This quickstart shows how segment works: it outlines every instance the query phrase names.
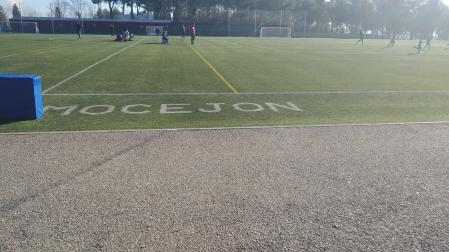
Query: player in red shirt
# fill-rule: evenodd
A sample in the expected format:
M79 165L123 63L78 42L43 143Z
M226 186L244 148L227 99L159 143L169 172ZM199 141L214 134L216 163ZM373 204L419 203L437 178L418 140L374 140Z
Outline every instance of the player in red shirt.
M196 35L196 30L195 25L193 22L191 29L191 43L193 46L194 42Z

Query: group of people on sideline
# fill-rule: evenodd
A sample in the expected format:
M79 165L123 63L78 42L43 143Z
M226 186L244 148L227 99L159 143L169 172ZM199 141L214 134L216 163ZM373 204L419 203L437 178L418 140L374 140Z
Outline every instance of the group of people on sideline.
M115 30L114 25L110 24L110 35L114 37L115 35L115 40L113 41L122 42L126 42L131 41L134 37L134 35L126 28L124 32L122 33L115 33ZM162 44L165 45L169 45L168 27L163 27L161 33L160 30L156 29L156 34L161 34L162 40ZM193 45L195 42L196 34L196 30L195 23L193 23L190 28L191 44ZM77 23L76 26L76 32L78 36L78 39L82 38L81 37L81 32L82 28L81 24ZM183 23L182 28L182 36L185 40L186 34L186 27Z
M163 30L162 35L162 44L166 45L169 44L168 29L166 26ZM196 34L196 28L194 23L193 23L190 29L191 41L192 46L195 42ZM186 27L184 23L181 28L181 33L184 40L186 36Z
M123 33L115 33L115 30L114 25L111 24L109 28L110 30L110 35L116 38L115 39L114 41L121 42L125 42L132 41L134 37L133 33L132 35L129 31L127 27ZM160 32L162 39L162 44L167 45L169 44L168 27L164 27L161 33ZM195 42L196 36L196 30L195 23L193 23L190 28L190 32L191 42L192 46ZM78 39L81 39L82 30L83 28L81 23L79 22L78 21L75 25L75 28ZM186 34L186 27L183 23L181 33L182 31L182 36L185 40Z
M196 30L195 23L193 23L190 29L191 40L191 44L193 45L195 41L196 35ZM185 40L186 32L186 27L183 23L182 28L182 36Z

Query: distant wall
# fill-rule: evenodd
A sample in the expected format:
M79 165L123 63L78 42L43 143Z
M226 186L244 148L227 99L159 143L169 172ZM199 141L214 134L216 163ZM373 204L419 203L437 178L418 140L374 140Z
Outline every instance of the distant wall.
M96 19L86 19L82 20L76 19L60 19L23 17L23 22L36 22L38 25L39 33L46 34L68 34L75 33L75 24L81 22L83 26L83 32L86 34L110 34L110 28L112 24L114 27L115 33L122 32L126 29L135 34L144 35L146 31L145 26L169 26L172 21L159 21L155 20L149 21L106 20ZM21 22L21 19L10 19L10 22Z
M254 25L231 25L228 32L228 25L212 24L214 25L206 24L196 24L197 36L220 36L224 37L228 36L235 37L260 37L260 26L255 29ZM359 32L353 34L347 33L337 33L333 32L329 33L319 33L307 31L305 34L303 29L292 30L292 37L297 38L330 38L353 39L359 39ZM173 24L170 27L169 31L171 35L180 35L182 31L181 25ZM378 39L379 37L375 35L370 35L366 34L364 38L371 39ZM186 33L190 35L190 31L191 25L186 26Z
M200 23L196 25L197 36L219 36L223 37L228 36L228 25L214 25L202 24ZM232 25L229 31L229 35L233 37L252 37L255 35L254 30L254 26L248 25ZM171 35L181 35L182 31L182 25L178 24L178 25L173 24L170 27L169 31ZM186 25L186 33L190 35L191 25Z
M106 34L110 34L110 26L113 25L115 33L122 33L127 27L131 33L138 35L146 35L145 26L163 26L168 28L170 35L182 35L182 25L173 23L172 21L156 20L147 21L143 20L120 20L116 19L112 20L104 19L82 19L84 34L96 34L101 35ZM210 24L196 23L197 36L219 36L224 37L228 36L235 37L258 37L260 34L260 26L255 28L254 25L241 25L231 24L229 31L227 24ZM36 17L23 17L23 22L35 22L38 24L39 32L43 34L71 34L75 33L75 24L82 21L73 18L61 19L57 19ZM319 33L308 30L305 34L303 29L298 28L292 31L292 36L296 38L330 38L357 39L360 33L339 33L335 32L323 33ZM11 25L13 32L22 31L19 23L22 19L10 19L10 21L15 23ZM374 35L366 35L366 39L386 39L385 37L381 37ZM35 32L31 26L25 26L24 32L31 33ZM190 35L191 24L186 24L186 35Z

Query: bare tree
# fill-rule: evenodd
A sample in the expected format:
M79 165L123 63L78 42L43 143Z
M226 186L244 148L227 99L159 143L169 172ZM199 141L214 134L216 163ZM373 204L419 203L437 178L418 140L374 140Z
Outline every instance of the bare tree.
M114 8L114 7L118 2L120 0L103 0L108 4L109 10L109 16L112 20L114 17L114 12L113 14Z
M1 4L0 6L0 22L3 21L7 21L7 15L5 10L3 6Z
M96 16L97 8L93 3L87 3L86 11L86 15L84 16L87 16L89 18L94 18Z
M85 9L86 9L87 1L85 0L70 0L70 5L72 14L77 17L80 18L81 18L83 14Z
M13 6L12 10L12 14L13 18L17 18L22 16L22 15L21 11L16 3L14 3Z
M52 0L51 2L50 0L49 8L51 9L49 14L54 17L58 17L63 18L65 17L70 6L70 4L65 0ZM59 11L56 11L57 10Z
M9 17L9 13L13 12L12 11L12 5L7 3L4 7L5 10L7 14L5 15L8 17Z
M27 6L27 7L22 8L22 14L23 16L32 17L37 17L41 15L41 13L37 10L31 7Z
M53 3L54 2L49 2L48 7L48 11L47 16L50 17L55 17L55 7Z

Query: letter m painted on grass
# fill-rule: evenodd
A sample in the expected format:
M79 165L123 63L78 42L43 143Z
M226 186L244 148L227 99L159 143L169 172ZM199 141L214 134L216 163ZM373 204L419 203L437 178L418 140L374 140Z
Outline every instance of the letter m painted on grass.
M45 112L49 111L49 110L64 111L62 114L63 116L67 116L71 114L72 112L78 108L78 105L73 105L75 106L58 107L54 106L46 106L44 109Z

